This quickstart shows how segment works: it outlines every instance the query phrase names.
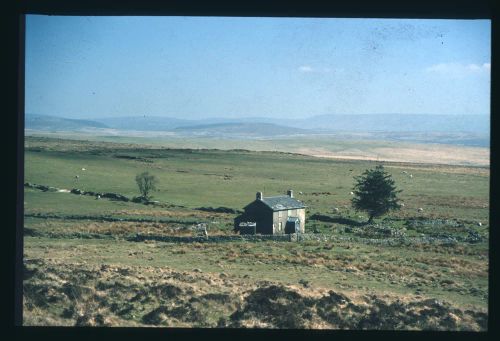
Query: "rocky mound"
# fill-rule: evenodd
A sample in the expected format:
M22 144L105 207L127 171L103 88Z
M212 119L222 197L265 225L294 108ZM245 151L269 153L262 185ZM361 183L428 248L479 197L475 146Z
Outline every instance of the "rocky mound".
M232 327L298 328L319 328L361 330L487 330L487 314L469 310L463 311L448 304L434 299L418 300L406 303L398 300L390 302L381 299L374 295L363 296L361 302L356 303L345 295L331 291L326 295L315 298L302 295L291 289L280 285L273 285L250 291L245 300L245 304L242 309L233 313L227 326Z

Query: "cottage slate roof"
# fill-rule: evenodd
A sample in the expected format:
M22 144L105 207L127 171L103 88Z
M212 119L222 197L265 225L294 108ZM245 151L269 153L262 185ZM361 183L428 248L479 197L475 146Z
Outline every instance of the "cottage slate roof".
M280 196L268 197L263 197L261 201L270 208L274 211L286 210L291 209L306 208L306 206L300 201L294 198L292 198L287 195Z

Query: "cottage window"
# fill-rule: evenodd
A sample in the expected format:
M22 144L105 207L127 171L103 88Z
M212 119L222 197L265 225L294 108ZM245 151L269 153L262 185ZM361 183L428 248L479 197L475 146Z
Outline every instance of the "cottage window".
M282 218L282 214L283 212L282 211L278 211L278 217L281 218Z
M282 222L279 222L279 231L283 230L282 229Z

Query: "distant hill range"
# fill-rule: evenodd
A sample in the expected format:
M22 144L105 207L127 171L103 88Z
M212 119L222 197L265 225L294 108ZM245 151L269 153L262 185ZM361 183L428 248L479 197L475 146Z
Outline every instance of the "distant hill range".
M213 137L233 136L240 137L254 137L291 135L304 133L313 135L314 131L291 127L270 123L235 121L217 118L198 120L186 120L173 118L153 117L129 117L105 118L93 120L73 119L68 119L59 117L51 116L27 114L25 121L25 129L48 131L77 131L107 128L119 131L130 131L144 131L148 132L165 131L178 135L200 136Z
M60 117L44 115L26 114L25 117L25 128L28 129L48 131L71 131L88 129L103 128L109 128L106 124L99 122L91 120L75 119L69 119Z
M147 116L136 116L132 117L121 117L101 118L95 119L98 121L114 129L123 130L153 131L168 131L180 127L199 124L200 121L196 121L181 119L167 117Z
M235 135L262 136L307 134L318 134L332 132L358 132L415 133L472 133L490 136L490 118L486 115L447 115L403 114L368 114L346 115L325 115L313 116L306 119L293 119L254 117L249 117L236 119L220 118L212 118L193 120L166 117L148 116L101 118L97 118L90 120L61 118L61 117L27 114L25 127L29 129L58 131L63 130L76 130L98 128L106 128L118 130L151 131L169 131L175 134L200 135L214 136L219 135Z
M260 137L285 136L301 134L313 134L315 131L293 127L289 127L272 123L248 122L231 122L229 123L219 123L207 124L184 126L175 128L175 132L186 134L202 136L221 136L232 135Z
M438 132L453 133L457 132L478 133L485 133L489 134L490 128L490 118L486 115L444 115L422 114L361 114L345 115L337 114L335 115L323 115L313 116L306 119L294 119L280 120L264 118L247 118L242 120L247 121L258 121L270 123L274 123L279 122L284 125L300 128L312 130L319 132Z
M322 115L314 116L304 119L291 119L259 117L250 117L234 119L222 118L211 118L196 120L181 119L165 117L152 117L144 116L134 117L100 118L95 120L115 129L126 130L134 130L157 131L174 130L186 132L190 130L196 131L225 130L236 128L240 133L246 129L250 132L261 129L265 132L275 129L284 131L290 128L299 128L303 133L307 130L317 132L421 132L450 132L489 133L490 120L488 115L448 115L404 114L368 114L338 115Z

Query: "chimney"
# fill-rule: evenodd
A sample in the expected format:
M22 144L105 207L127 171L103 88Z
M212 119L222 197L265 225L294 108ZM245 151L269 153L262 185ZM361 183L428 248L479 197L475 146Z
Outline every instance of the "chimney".
M256 199L258 200L262 200L263 196L263 193L261 192L257 192L256 195Z
M293 198L293 190L287 190L287 195L292 198Z

